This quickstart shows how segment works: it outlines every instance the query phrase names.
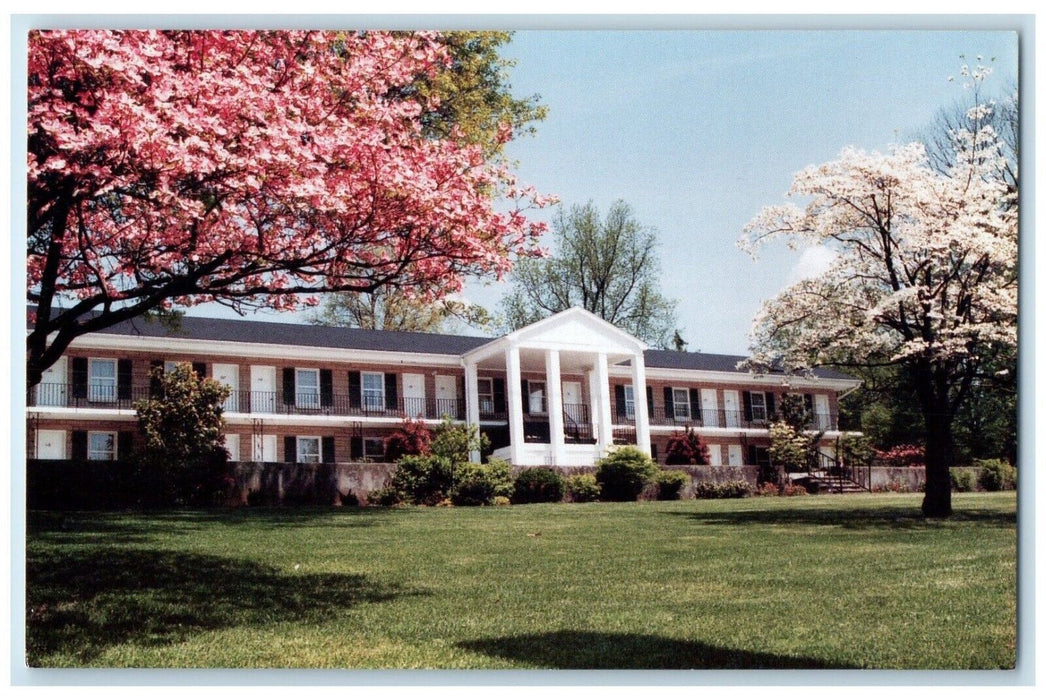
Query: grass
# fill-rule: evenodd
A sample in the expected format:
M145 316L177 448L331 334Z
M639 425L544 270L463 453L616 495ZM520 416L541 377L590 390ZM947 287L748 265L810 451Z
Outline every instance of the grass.
M941 522L918 518L919 494L664 502L533 505L495 508L283 509L127 514L32 512L29 519L27 587L27 654L32 666L383 668L1013 668L1016 655L1016 498L1012 493L954 495L955 517Z

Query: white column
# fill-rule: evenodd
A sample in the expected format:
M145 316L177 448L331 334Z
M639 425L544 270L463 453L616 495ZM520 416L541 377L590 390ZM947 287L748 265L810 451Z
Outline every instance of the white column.
M548 404L550 435L550 442L553 465L559 466L563 464L565 449L562 390L560 368L560 356L558 350L546 350L545 356L546 376L546 384L548 396Z
M651 451L650 442L649 414L648 410L645 377L645 365L642 353L637 353L632 360L633 393L634 397L637 447L649 455Z
M478 387L478 377L477 366L475 362L465 362L465 369L466 422L468 426L475 426L479 431L479 410ZM476 463L480 463L481 457L479 450L471 450L469 457L470 461Z
M601 454L605 454L613 443L613 435L609 378L607 357L605 353L598 353L594 369L595 381L595 387L594 392L598 397L592 408L597 421L597 444Z
M510 462L515 465L519 465L524 443L524 435L520 358L519 347L510 347L506 352L507 388L507 404L509 423L510 449Z

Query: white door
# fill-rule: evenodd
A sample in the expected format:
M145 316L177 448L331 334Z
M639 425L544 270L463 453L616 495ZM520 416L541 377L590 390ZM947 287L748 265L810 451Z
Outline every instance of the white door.
M425 414L425 387L423 374L406 373L402 374L403 388L404 414L409 417L423 417Z
M277 462L276 450L277 442L275 435L255 435L253 439L253 450L252 452L253 460L257 462Z
M739 396L737 390L724 390L724 410L726 422L726 427L733 428L739 426L740 422Z
M741 445L732 444L728 446L728 464L731 466L742 466L742 452Z
M705 427L719 427L718 414L717 393L715 389L707 388L702 388L700 392L702 417L702 422Z
M66 459L66 432L62 430L37 430L36 459Z
M276 368L272 366L265 366L251 365L251 412L273 413L276 409Z
M581 397L581 386L580 382L570 381L562 382L562 400L565 414L577 424L587 423L587 418L584 414L584 408Z
M223 364L215 363L212 367L213 379L229 387L231 391L229 396L223 404L223 410L226 412L235 412L239 410L239 366L234 364Z
M833 428L830 419L830 413L828 396L824 394L815 394L814 399L815 423L818 430L828 430Z
M452 375L436 375L435 379L436 403L437 412L439 416L447 415L453 417L458 417L458 405L457 382L456 377Z
M229 460L235 462L240 460L239 448L240 442L240 436L237 434L225 434L224 439L224 445L229 454Z
M709 455L709 462L711 466L722 466L722 456L721 445L715 445L708 445Z
M42 406L67 406L67 383L68 379L67 372L67 357L62 356L55 364L43 371L41 380L36 389L36 404Z

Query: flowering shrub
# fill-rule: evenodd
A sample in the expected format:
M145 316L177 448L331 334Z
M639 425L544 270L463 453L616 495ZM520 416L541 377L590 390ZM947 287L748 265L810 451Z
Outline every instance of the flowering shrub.
M770 482L764 482L753 495L760 496L776 496L780 495L780 490L777 484Z
M925 450L922 445L908 444L902 444L884 451L880 450L874 450L874 454L877 461L888 466L903 466L908 467L925 465Z
M781 490L780 495L786 497L807 495L808 493L807 489L801 485L797 484L786 484Z

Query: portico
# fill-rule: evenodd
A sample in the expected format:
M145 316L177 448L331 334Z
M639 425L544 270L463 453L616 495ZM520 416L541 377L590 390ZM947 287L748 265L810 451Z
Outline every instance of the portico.
M564 466L589 465L606 454L614 439L609 367L628 365L634 397L646 394L644 343L583 309L574 307L476 348L464 355L466 418L470 425L480 425L479 377L481 372L504 372L509 444L495 451L495 455L517 466L549 465ZM648 407L645 401L637 400L633 402L636 446L650 454Z

